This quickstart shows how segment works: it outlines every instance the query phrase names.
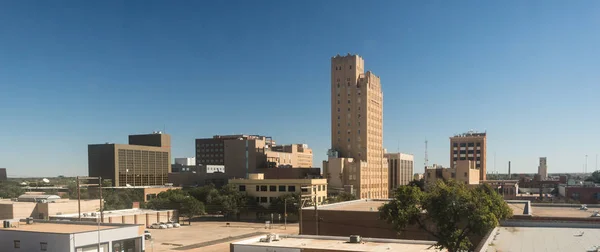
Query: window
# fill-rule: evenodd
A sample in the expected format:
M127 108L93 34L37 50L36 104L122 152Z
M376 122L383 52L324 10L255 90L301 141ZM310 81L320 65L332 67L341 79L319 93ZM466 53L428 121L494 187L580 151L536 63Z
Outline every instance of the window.
M295 192L296 191L295 186L288 186L288 192Z
M239 185L239 191L246 191L246 186L244 185Z
M279 188L280 193L281 192L285 192L286 190L286 186L284 185L280 185Z
M265 185L261 185L260 187L260 191L267 191L267 186Z
M578 200L580 198L580 194L578 192L574 192L573 194L572 192L572 198Z
M269 202L272 203L275 201L276 197L269 197Z
M258 185L256 185L256 191L260 191L260 186Z
M275 185L271 185L270 187L269 185L269 191L274 192L276 191L277 187Z
M348 104L352 103L350 102L352 101L348 100Z
M464 177L467 177L468 175L468 173L466 172L464 172Z
M260 201L260 197L256 197L256 202L259 203Z
M308 189L307 188L301 188L301 192L306 192L304 193L308 192Z
M43 251L47 251L47 243L45 242L40 242L40 250Z
M20 248L20 240L14 240L14 248Z
M267 199L268 201L267 197L260 197L260 203L268 203L268 202Z
M350 64L349 69L352 69L352 65L351 66Z

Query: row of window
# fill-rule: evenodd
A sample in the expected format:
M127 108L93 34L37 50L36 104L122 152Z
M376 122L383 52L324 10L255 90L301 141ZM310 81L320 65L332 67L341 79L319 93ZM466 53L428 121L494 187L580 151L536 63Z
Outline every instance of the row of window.
M256 185L255 191L256 190L257 191L268 192L266 191L273 192L296 192L296 186L294 185L288 185L290 186L282 185ZM324 191L326 190L326 186L324 185L316 185L317 191ZM239 185L238 190L241 191L245 191L247 190L246 185ZM303 192L307 192L307 189L303 188L300 190Z
M202 157L223 157L223 153L218 153L214 154L202 154L198 156Z
M453 147L472 147L479 146L477 147L481 146L481 143L479 142L475 143L472 142L468 143L453 143Z
M47 242L40 242L40 251L47 251ZM14 240L14 248L22 248L20 247L21 243L20 240Z
M204 160L199 160L198 163L201 164L221 164L225 161L222 159L202 159Z
M461 150L459 151L455 150L454 149L453 154L460 154L458 153L463 154L472 154L476 153L477 154L481 154L481 150L467 150L469 151L465 150Z
M275 202L275 201L277 197L255 197L257 203L271 203ZM317 196L317 202L323 202L326 198L325 196Z
M223 143L208 143L204 144L198 144L197 147L220 147L218 146L222 147L223 145Z
M213 149L214 148L211 148L207 149L198 149L198 153L203 152L223 152L224 150L223 148L219 148Z

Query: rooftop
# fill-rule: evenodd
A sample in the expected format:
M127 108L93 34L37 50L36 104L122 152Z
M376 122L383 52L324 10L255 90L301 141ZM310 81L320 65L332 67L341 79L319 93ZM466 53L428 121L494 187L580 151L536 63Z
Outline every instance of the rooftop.
M600 219L600 218L596 217L590 217L595 211L600 211L600 207L593 207L588 205L588 210L580 210L581 205L576 205L554 206L541 206L534 204L532 208L533 208L532 215L542 217L558 217L581 218L593 218Z
M360 200L356 200L337 203L319 206L319 210L325 210L346 211L378 211L378 208L388 202L390 201L386 199L364 199Z
M264 242L260 242L260 238L265 237L262 236L238 242L232 243L234 245L241 245L267 247L288 248L296 248L333 251L363 251L372 252L389 251L406 252L429 251L439 251L432 247L436 243L431 241L402 240L394 239L377 239L363 238L361 243L349 243L349 237L320 236L302 235L291 235L287 236L281 236L280 241Z
M141 214L152 213L160 212L162 210L141 209L135 208L131 208L133 209L112 210L108 211L104 211L103 214L104 218L119 216L137 215ZM59 218L61 217L68 218L78 217L79 213L74 213L70 214L65 214L50 216ZM101 213L97 212L93 212L96 215L94 216L91 215L92 212L86 212L82 212L82 218L84 214L86 214L85 218L99 218Z
M118 225L108 225L104 224L98 225L95 223L86 223L56 222L39 222L35 221L31 224L27 224L23 222L14 223L16 227L10 228L0 228L0 232L5 231L21 231L30 232L49 233L68 234L86 232L96 231L100 230L118 228Z
M506 251L518 252L541 251L597 251L592 249L600 244L597 237L600 237L600 228L585 228L563 227L499 227L498 231L492 241L488 245L487 252Z

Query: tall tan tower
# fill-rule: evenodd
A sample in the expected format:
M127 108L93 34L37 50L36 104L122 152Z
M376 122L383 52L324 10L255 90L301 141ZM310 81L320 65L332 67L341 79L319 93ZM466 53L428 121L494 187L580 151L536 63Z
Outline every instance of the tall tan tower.
M329 181L329 186L333 191L337 188L348 191L349 186L358 198L388 198L388 176L387 161L384 157L382 136L383 132L383 96L379 78L369 71L364 72L364 61L360 56L347 54L347 56L336 56L331 59L331 147L328 153L329 159L324 162L324 172Z
M476 132L471 130L471 131L450 137L450 154L451 168L455 168L458 161L463 160L469 160L475 162L475 168L480 170L480 180L486 180L486 132L482 133Z

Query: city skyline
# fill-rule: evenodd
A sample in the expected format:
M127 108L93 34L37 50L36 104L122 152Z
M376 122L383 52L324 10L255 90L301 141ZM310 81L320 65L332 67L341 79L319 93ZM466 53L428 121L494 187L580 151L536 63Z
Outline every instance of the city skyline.
M87 171L87 144L123 143L126 135L164 131L172 136L172 157L195 157L194 139L229 134L256 134L272 136L285 143L307 143L314 151L313 165L320 167L330 146L330 56L338 54L359 54L368 61L367 68L382 78L384 98L383 145L388 151L414 154L414 172L423 172L425 145L427 139L429 162L448 166L449 136L473 129L487 132L487 171L505 173L508 161L512 161L512 173L536 173L540 157L548 157L548 173L582 172L587 154L587 172L595 171L595 157L600 151L600 140L596 133L600 123L593 115L600 102L597 98L600 88L596 83L600 36L596 31L600 21L600 3L581 4L549 1L542 4L515 2L502 5L498 3L373 3L360 7L363 14L360 22L350 25L337 21L356 9L336 1L320 3L319 8L293 3L255 4L236 2L239 8L228 8L226 3L147 4L106 1L101 3L74 2L46 3L11 2L2 4L0 11L6 33L0 34L0 114L3 118L0 129L0 167L6 167L9 177L26 176L86 175Z

